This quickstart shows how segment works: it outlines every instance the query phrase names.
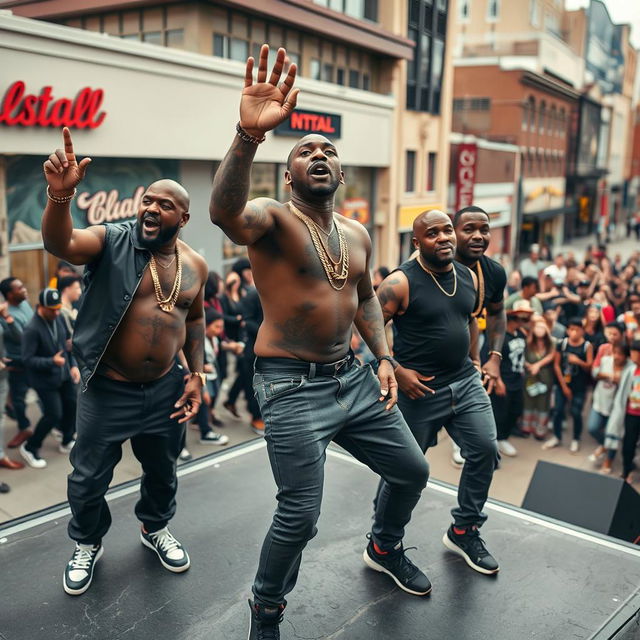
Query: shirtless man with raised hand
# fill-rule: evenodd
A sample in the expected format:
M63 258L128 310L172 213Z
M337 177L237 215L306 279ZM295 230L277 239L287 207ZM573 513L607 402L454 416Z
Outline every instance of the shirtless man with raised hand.
M208 270L203 258L177 238L180 230L189 220L189 195L183 187L172 180L160 180L150 185L143 195L136 221L74 229L69 206L90 162L88 157L77 163L69 130L64 128L64 149L57 149L44 164L48 200L41 226L46 250L73 264L86 264L85 281L86 289L75 327L73 349L80 368L83 391L79 398L76 429L78 438L71 453L72 471L68 479L68 499L73 514L67 530L77 545L64 573L63 588L69 595L79 595L90 587L96 562L103 555L102 539L112 522L105 496L115 465L121 460L121 443L130 438L133 451L142 466L141 497L134 510L142 525L140 536L142 544L156 552L163 566L171 572L183 572L191 566L187 552L166 527L176 510L176 461L183 445L184 423L198 413L203 382L204 334L203 293ZM185 387L183 369L176 364L176 356L182 349L191 372Z
M405 556L402 543L405 527L428 479L428 465L395 405L397 389L384 332L382 314L369 277L370 239L363 226L334 212L334 194L344 179L336 148L328 139L315 134L300 139L289 155L284 179L293 192L289 204L261 198L247 202L253 157L266 132L283 122L295 107L298 91L293 86L297 68L293 64L279 87L286 54L281 48L267 83L268 46L262 46L256 84L253 80L253 58L248 59L237 134L215 177L210 208L211 219L236 243L247 245L257 288L264 308L264 320L257 337L254 388L262 410L268 451L278 490L278 506L264 543L253 588L250 639L278 637L286 596L295 585L304 547L315 536L322 496L325 449L334 440L388 481L390 489L387 500L379 502L364 559L368 566L391 576L402 589L416 595L426 595L432 589L427 577ZM379 363L378 380L369 367L359 367L349 349L353 322Z

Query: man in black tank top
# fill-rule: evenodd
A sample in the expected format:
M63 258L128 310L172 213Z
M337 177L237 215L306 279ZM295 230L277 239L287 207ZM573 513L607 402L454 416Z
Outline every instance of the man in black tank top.
M417 257L404 263L384 280L377 292L386 322L393 318L397 333L394 344L395 370L399 387L398 406L423 451L436 444L438 431L443 426L460 445L465 461L458 490L458 507L452 510L454 522L444 535L443 542L449 549L461 555L472 568L486 575L498 572L498 564L486 549L477 529L488 519L482 511L498 459L495 423L489 399L470 355L475 350L472 340L477 328L473 313L477 306L477 278L466 266L454 261L456 238L452 223L445 213L434 210L423 213L413 223L413 243L418 252ZM388 486L381 480L375 502L386 499Z
M499 264L485 255L491 239L489 215L478 206L469 206L457 211L452 220L456 234L456 260L471 269L478 278L479 300L474 314L478 320L480 335L480 358L482 365L483 383L489 395L500 381L501 353L506 331L506 316L504 306L504 292L507 280L504 268ZM452 460L454 466L461 466L464 462L457 444L452 440L453 451Z

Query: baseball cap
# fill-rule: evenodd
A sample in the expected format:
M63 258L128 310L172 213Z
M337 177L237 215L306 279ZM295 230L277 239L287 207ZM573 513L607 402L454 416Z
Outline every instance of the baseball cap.
M40 292L39 297L39 304L43 307L51 309L60 309L62 305L59 290L52 288L45 288Z

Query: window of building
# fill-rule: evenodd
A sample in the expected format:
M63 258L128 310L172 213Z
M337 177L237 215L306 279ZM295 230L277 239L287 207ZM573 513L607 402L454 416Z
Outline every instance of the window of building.
M310 76L312 79L319 80L321 79L321 65L320 60L312 59L310 62Z
M539 111L538 126L539 133L544 133L545 128L546 110L546 104L543 100L540 105Z
M447 4L439 1L434 9L433 0L410 0L409 9L408 35L415 42L414 55L414 62L408 65L407 84L407 109L428 112L434 114L440 114L441 89L445 51L445 41L447 14Z
M459 0L459 20L462 22L468 22L470 18L471 4L471 0Z
M536 28L540 27L540 17L539 0L530 0L529 7L529 20L532 26Z
M487 20L491 22L495 22L499 20L500 6L500 0L489 0L487 6Z
M171 29L166 31L166 46L172 48L184 49L184 29Z
M427 158L427 165L426 188L428 192L434 191L436 187L435 183L437 178L437 153L433 152L429 152Z
M415 190L415 176L416 152L412 150L406 150L406 166L405 189L405 193L413 193Z
M566 134L566 118L565 111L562 106L559 110L559 116L558 120L559 134L560 137L564 137Z
M340 85L344 85L345 83L345 69L341 68L337 68L336 79L336 83Z
M142 34L142 41L148 43L158 45L163 45L162 36L162 31L155 31L153 32L147 32Z
M373 21L377 21L378 7L378 0L313 0L314 3L320 5L356 18Z
M549 135L555 135L557 127L556 124L557 123L556 106L552 105L549 111L547 131Z
M535 97L530 96L528 100L529 108L528 107L529 119L529 127L528 127L531 132L535 131L536 106Z
M361 79L359 70L349 69L349 86L353 88L360 88L361 84Z
M528 128L529 122L529 102L525 101L522 105L522 118L521 127L525 132Z

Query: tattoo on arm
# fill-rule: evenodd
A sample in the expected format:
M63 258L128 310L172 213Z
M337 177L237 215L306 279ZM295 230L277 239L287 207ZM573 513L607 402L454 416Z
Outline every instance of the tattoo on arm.
M223 224L241 214L247 203L250 186L251 167L257 148L256 146L245 142L236 136L228 152L219 167L214 179L212 195L210 205L210 214L212 222Z
M384 324L388 323L401 308L401 296L397 288L401 283L399 277L391 277L387 279L378 287L377 294L382 310Z
M489 303L487 306L487 338L490 351L497 351L501 353L506 331L506 314L504 309L504 305L501 301L500 303Z
M355 323L363 339L369 347L374 356L389 355L389 348L386 339L383 316L381 306L376 296L373 292L370 297L361 300L355 317Z
M193 372L202 372L204 365L204 337L205 333L204 320L202 317L186 322L186 336L183 351L184 355L189 366L189 370Z

